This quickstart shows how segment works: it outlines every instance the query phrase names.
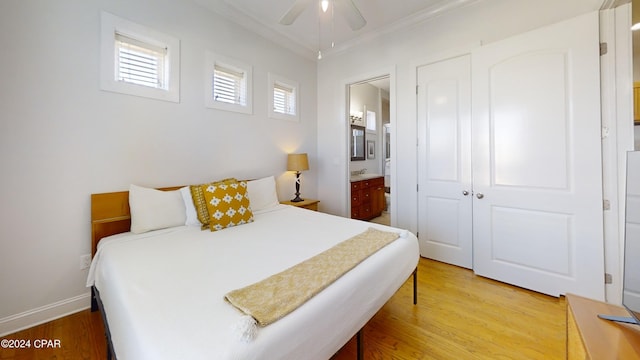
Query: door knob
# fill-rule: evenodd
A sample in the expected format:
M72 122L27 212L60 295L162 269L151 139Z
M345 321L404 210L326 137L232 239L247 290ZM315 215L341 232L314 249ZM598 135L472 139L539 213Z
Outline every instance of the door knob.
M467 190L463 190L462 193L465 197L466 196L470 194L469 193Z
M476 195L478 199L481 199L485 196L481 193L480 193L476 194Z

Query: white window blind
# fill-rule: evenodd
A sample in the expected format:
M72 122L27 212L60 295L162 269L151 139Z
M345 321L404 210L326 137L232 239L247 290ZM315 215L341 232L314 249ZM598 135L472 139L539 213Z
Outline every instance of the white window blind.
M295 89L292 88L277 82L275 82L273 90L273 102L274 112L291 115L296 115L296 100Z
M116 32L115 37L116 59L116 81L120 81L155 88L164 89L168 89L166 69L167 53L168 48L150 44Z
M216 64L214 67L213 82L213 97L214 101L245 106L247 102L246 74L240 71L236 71Z

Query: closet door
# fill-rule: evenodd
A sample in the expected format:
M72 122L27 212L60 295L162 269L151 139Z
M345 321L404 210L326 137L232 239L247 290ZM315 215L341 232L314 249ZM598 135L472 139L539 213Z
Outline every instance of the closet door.
M555 296L569 292L604 301L604 280L602 186L599 91L599 26L597 13L592 13L481 47L472 53L473 115L473 171L474 193L473 216L474 270L477 274Z
M422 256L467 268L472 268L472 203L471 170L471 93L470 56L466 55L445 60L419 67L417 76L418 84L418 176L419 191L418 230L421 252Z

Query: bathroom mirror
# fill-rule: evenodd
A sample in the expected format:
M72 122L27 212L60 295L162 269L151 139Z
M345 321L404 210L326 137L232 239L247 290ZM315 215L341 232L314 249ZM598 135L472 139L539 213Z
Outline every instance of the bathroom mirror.
M360 160L365 161L365 127L355 125L351 125L351 143L350 145L351 161L355 161Z

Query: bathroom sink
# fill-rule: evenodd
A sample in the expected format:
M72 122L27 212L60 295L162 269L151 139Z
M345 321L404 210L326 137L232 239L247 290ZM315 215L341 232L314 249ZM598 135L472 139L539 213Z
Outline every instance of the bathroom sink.
M351 175L350 180L351 182L365 180L373 178L381 177L384 176L380 174L366 173L364 174Z

